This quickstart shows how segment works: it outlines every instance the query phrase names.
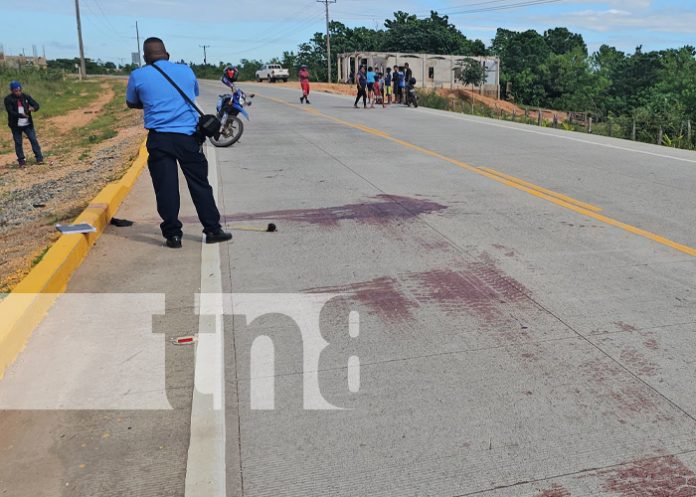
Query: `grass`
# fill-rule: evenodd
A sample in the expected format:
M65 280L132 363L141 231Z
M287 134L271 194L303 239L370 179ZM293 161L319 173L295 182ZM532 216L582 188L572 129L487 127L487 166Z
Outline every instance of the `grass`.
M433 91L420 89L419 94L419 105L432 108L460 113L516 122L549 128L553 127L553 122L544 118L540 125L535 112L533 110L527 117L523 114L514 117L506 112L501 112L476 101L472 109L471 100L460 98L447 98ZM592 134L630 140L632 136L632 118L624 116L610 117L608 121L594 122L592 126ZM662 146L692 150L696 149L693 136L690 142L686 134L685 123L679 128L679 123L672 124L672 129L665 125ZM635 139L640 142L656 144L658 124L650 122L644 122L638 121ZM559 121L557 129L583 133L589 132L586 126Z
M104 108L102 112L86 126L75 130L75 134L81 137L80 142L81 145L86 145L98 143L113 137L117 135L116 126L119 121L121 116L130 112L125 103L125 98L126 86L121 82L113 81L108 83L114 92L115 96Z
M40 263L43 258L50 248L50 244L49 246L47 246L32 260L31 265L33 267Z

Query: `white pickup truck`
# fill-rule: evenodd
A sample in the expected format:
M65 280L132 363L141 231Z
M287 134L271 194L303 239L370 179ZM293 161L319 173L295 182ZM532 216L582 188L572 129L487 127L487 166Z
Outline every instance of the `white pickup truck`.
M256 73L256 79L259 83L265 79L272 83L278 80L282 80L283 82L287 82L289 77L289 71L283 68L278 64L264 64Z

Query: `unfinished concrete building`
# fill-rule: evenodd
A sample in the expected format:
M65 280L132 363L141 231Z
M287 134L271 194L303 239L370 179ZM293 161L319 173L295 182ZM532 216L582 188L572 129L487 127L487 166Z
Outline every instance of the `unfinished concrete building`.
M499 98L500 94L500 62L498 57L426 54L416 53L358 52L338 54L338 82L348 82L351 74L357 73L359 66L364 65L374 67L381 73L388 67L401 66L408 63L417 82L417 86L427 88L459 88L464 87L464 83L459 78L459 70L466 59L475 59L485 67L486 76L482 86L473 88L490 97Z

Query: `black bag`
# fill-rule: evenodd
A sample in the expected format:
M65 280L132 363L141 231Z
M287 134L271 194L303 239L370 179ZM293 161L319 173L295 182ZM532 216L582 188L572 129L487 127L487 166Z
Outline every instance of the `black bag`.
M220 135L221 122L215 115L209 114L204 114L197 106L166 73L153 62L151 65L166 78L168 82L177 90L187 103L193 107L197 111L200 116L198 123L198 133L204 137L218 139Z

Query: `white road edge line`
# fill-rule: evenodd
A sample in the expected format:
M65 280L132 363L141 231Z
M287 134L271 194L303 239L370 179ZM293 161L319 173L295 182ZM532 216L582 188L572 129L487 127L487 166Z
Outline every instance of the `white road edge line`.
M195 354L195 372L190 431L191 435L187 463L185 483L185 497L226 497L226 453L224 353L223 305L220 248L220 244L206 244L203 239L201 265L201 284L198 307L199 311L199 331ZM209 181L217 198L218 184L217 162L215 148L207 144L207 154L209 166Z
M696 163L696 159L683 158L665 154L605 143L598 142L570 136L564 136L554 133L549 130L545 132L540 130L523 128L524 124L511 125L507 125L495 122L487 122L487 118L481 117L471 117L448 111L420 107L417 109L411 109L411 111L421 112L477 124L513 130L519 132L528 133L586 144L646 155L683 162L692 163ZM344 99L351 99L352 97L345 95L339 95L322 92L317 89L314 93ZM278 87L274 89L298 92L290 88L282 87ZM601 137L606 139L619 140L618 138ZM646 146L658 146L645 143Z

